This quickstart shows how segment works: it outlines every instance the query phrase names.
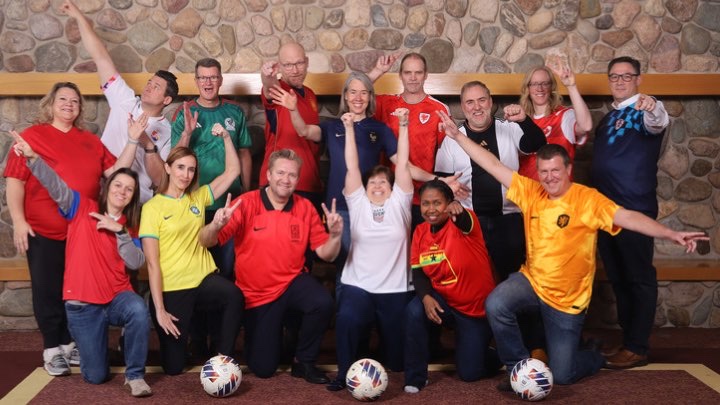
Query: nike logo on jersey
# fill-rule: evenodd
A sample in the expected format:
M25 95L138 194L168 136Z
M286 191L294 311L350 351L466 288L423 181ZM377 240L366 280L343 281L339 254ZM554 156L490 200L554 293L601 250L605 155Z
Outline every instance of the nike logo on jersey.
M170 219L173 215L168 215L170 216L163 216L164 220L166 220Z

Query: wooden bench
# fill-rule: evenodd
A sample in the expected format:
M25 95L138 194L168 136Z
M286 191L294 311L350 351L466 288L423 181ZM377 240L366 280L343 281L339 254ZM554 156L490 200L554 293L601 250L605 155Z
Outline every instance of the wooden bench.
M659 281L720 281L720 260L697 259L687 260L658 259L654 261L657 271L657 277ZM0 281L29 281L30 278L26 260L22 259L8 259L0 260ZM601 265L597 269L595 280L606 281L607 277ZM147 270L143 267L140 271L138 278L141 280L147 280Z

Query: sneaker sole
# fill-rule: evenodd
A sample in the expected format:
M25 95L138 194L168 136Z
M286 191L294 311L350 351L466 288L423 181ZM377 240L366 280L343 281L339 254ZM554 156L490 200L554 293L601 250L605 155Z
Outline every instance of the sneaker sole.
M52 376L66 376L71 375L71 370L67 369L69 370L58 372L54 372L44 366L44 368L49 375Z

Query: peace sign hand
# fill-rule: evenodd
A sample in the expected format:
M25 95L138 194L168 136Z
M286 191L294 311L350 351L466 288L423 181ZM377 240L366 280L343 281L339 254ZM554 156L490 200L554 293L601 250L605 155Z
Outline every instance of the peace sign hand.
M327 206L323 202L321 205L325 215L326 220L326 224L331 237L338 237L342 235L343 225L343 220L341 216L336 211L336 199L332 198L331 210L328 210Z
M230 220L235 210L238 208L242 201L239 197L231 207L231 195L232 194L228 193L226 202L225 207L217 210L214 217L212 222L219 228L224 227Z

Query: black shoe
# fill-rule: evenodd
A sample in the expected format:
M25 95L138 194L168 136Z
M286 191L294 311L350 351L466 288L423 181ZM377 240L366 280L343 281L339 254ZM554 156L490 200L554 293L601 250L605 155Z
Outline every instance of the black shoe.
M496 389L501 392L513 392L513 389L510 382L510 378L509 374L505 374L500 382L496 385Z
M346 388L346 385L344 381L338 379L334 379L327 384L326 387L327 390L333 392L340 391Z
M302 363L298 362L293 364L291 370L291 374L293 377L304 378L307 382L315 384L326 384L330 381L324 372L317 368L314 364L310 363Z

